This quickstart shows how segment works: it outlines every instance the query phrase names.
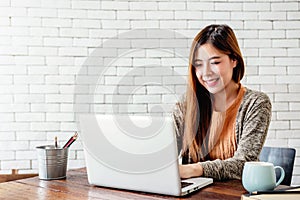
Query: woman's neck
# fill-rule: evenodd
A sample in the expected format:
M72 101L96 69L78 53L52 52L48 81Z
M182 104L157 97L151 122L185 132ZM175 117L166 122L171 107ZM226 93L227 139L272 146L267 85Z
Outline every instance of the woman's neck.
M225 111L233 104L237 97L240 86L240 84L236 83L232 80L223 90L215 94L214 95L214 100L213 102L214 110L218 112L223 112Z

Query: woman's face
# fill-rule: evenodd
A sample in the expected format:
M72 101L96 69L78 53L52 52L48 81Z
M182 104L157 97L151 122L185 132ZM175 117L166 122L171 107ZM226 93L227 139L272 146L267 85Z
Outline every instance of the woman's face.
M232 79L233 69L236 67L237 61L229 58L229 56L221 52L210 44L207 43L200 46L198 50L196 50L194 57L194 64L196 75L199 81L210 93L215 94L224 90L230 83L234 82Z

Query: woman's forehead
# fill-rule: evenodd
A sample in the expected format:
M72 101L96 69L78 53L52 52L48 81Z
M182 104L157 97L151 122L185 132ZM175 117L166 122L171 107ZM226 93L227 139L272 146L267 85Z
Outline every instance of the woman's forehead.
M223 53L212 45L208 43L201 45L195 52L194 60L207 60L211 58L221 57L225 55L224 53Z

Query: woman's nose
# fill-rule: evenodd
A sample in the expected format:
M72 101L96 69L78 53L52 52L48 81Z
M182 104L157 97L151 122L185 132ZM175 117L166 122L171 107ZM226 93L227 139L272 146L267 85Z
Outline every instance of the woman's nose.
M210 75L212 73L211 68L211 67L208 63L204 63L206 64L203 64L203 73L202 71L203 76L208 75Z

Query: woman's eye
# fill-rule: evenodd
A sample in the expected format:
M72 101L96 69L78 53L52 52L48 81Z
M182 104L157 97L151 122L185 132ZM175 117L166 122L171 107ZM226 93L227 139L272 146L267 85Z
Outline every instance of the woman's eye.
M201 67L203 65L200 63L196 63L195 62L194 67L198 68L196 67Z
M210 64L216 65L220 63L221 62L213 62Z

